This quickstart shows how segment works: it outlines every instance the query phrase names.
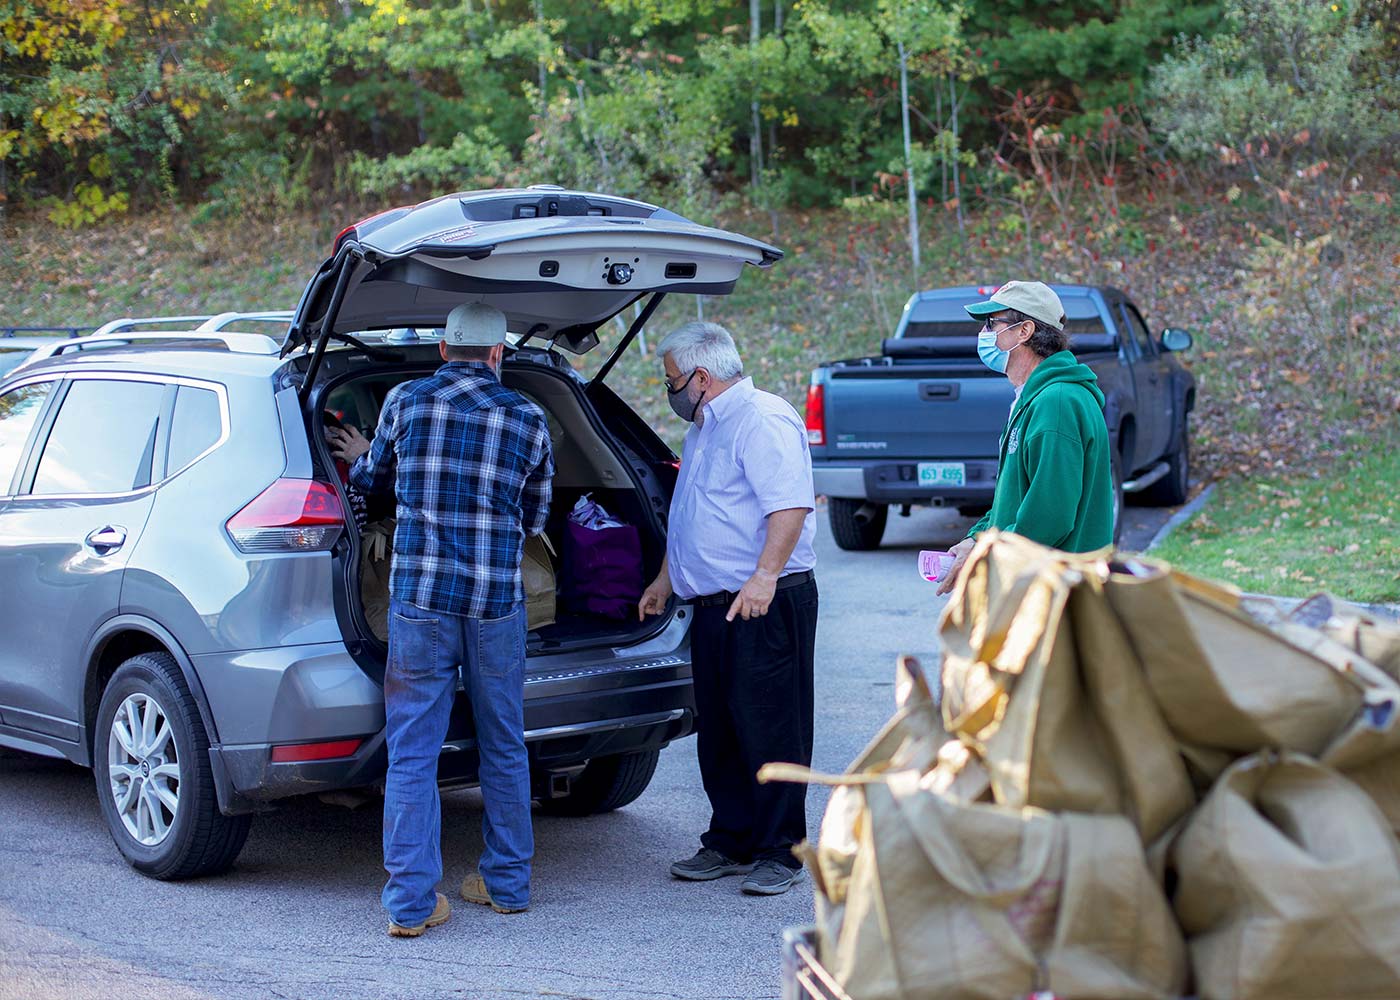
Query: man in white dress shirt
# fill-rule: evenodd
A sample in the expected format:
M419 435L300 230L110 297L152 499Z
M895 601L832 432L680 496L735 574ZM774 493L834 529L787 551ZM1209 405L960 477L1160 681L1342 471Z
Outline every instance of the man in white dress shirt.
M685 437L679 474L670 509L667 554L660 571L639 601L639 617L662 612L672 595L695 606L691 632L700 770L713 813L696 856L671 865L672 876L697 882L742 873L741 890L751 895L775 895L789 889L802 869L790 849L806 836L805 785L756 783L757 769L770 760L810 765L813 737L813 656L819 598L814 576L814 498L810 455L804 422L784 399L756 388L746 376L730 333L715 323L689 322L660 343L671 409L693 425Z

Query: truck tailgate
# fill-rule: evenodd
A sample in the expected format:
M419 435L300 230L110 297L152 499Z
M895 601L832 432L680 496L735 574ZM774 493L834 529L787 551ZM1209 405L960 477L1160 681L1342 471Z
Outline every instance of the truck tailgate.
M832 368L825 400L828 457L957 459L995 458L1014 396L1008 380L983 368L984 375L969 366L950 367L910 366Z

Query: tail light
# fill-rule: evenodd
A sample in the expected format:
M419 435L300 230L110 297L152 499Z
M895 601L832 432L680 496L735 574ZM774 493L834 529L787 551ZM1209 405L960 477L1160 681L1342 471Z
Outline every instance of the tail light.
M329 549L344 527L344 513L338 496L330 485L312 480L283 478L276 481L226 522L226 528L236 546L246 553L274 553L318 551Z
M825 436L824 386L820 384L810 384L807 391L806 403L805 423L809 445L825 446Z
M280 745L272 747L271 758L272 763L286 763L328 760L353 756L363 742L362 738L314 743Z

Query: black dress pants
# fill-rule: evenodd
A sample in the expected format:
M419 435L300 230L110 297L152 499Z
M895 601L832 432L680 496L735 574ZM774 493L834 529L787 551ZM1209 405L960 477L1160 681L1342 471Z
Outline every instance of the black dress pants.
M774 859L791 868L801 867L790 848L806 837L805 785L786 783L758 784L755 774L764 762L782 761L810 766L813 746L814 644L818 612L818 595L815 578L805 583L776 591L767 615L749 620L725 621L729 603L695 607L691 633L695 698L697 705L697 749L702 780L714 813L708 830L701 838L701 844L740 862Z

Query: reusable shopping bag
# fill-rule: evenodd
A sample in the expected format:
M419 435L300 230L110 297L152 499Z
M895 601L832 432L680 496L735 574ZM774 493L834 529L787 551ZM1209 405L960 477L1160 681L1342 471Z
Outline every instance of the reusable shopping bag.
M921 774L941 767L940 749L948 740L941 724L938 707L918 660L902 655L896 662L896 712L849 767L848 774L875 774L890 770L912 770ZM857 788L837 785L832 791L821 825L817 846L805 842L794 847L794 854L806 863L819 890L816 903L818 932L825 940L834 941L839 933L850 874L859 845L856 833L865 804ZM946 762L940 772L948 784L960 778L960 788L971 789L973 796L987 787L984 772L979 785L974 763L966 759ZM780 780L784 765L771 765L760 771L759 781Z
M854 1000L1009 1000L1040 989L1077 1000L1128 1000L1180 997L1186 978L1186 953L1167 902L1148 870L1137 831L1124 817L1065 814L964 802L929 788L932 777L912 770L824 777L790 765L767 765L767 776L844 785L861 801L849 833L858 843L845 893L843 918L833 934L820 937L820 960ZM819 903L825 891L817 882Z
M1198 993L1206 1000L1318 1000L1345 997L1349 1000L1391 1000L1400 994L1400 848L1372 801L1354 784L1334 770L1298 753L1255 754L1234 763L1222 776L1186 826L1171 854L1179 878L1173 904L1187 937Z
M944 726L972 749L988 770L996 802L1011 806L1031 805L1053 810L1127 815L1136 825L1149 844L1187 813L1196 799L1176 743L1153 700L1140 660L1106 599L1102 581L1111 573L1106 552L1071 556L1008 533L988 532L979 539L944 611L939 632L945 649L942 672Z
M396 519L388 518L367 524L361 534L360 587L362 610L373 633L382 641L388 642L388 616L390 604L390 581L392 558L392 542L396 525Z
M552 560L553 548L547 536L540 534L526 539L522 551L521 573L526 605L528 629L534 629L553 624L556 619L556 576Z
M1105 589L1111 606L1123 626L1141 664L1150 690L1171 732L1184 746L1196 749L1195 761L1223 767L1231 757L1267 748L1291 749L1317 757L1356 716L1363 704L1365 683L1310 636L1276 628L1250 613L1240 592L1172 570L1163 564L1142 558L1127 563L1127 571L1110 573Z
M1325 594L1317 594L1295 607L1288 615L1289 619L1318 630L1345 647L1357 653L1396 680L1400 682L1400 622L1388 621L1361 608Z
M622 522L609 514L586 493L577 502L566 521L560 598L569 611L621 620L635 617L637 605L643 590L643 570L640 540L636 527Z

